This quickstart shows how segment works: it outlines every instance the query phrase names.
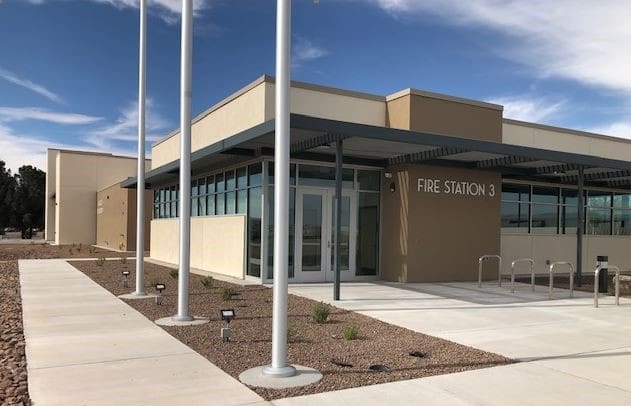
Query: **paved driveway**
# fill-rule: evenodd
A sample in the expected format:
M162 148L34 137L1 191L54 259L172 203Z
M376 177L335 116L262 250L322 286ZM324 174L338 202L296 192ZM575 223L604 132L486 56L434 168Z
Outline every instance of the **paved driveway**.
M291 404L352 404L360 398L370 403L413 404L566 405L569 401L574 405L631 405L631 300L622 299L620 307L613 306L613 297L601 297L601 308L594 308L592 295L579 292L570 300L568 290L556 289L554 300L547 300L547 288L538 286L534 294L527 285L520 285L514 295L507 287L499 288L491 284L478 289L476 284L466 283L431 284L347 283L342 286L342 299L334 305L359 312L397 325L517 359L523 361L513 365L342 391L276 402L280 405ZM332 284L292 285L289 292L316 300L331 301Z

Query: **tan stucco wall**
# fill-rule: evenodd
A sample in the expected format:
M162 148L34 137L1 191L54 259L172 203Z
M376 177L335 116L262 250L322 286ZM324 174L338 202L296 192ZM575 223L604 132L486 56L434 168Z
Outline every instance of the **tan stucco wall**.
M480 255L487 254L498 254L500 250L500 219L501 179L497 173L421 165L396 166L384 170L393 174L391 179L384 178L382 189L382 208L381 268L382 278L389 281L412 282L468 281L477 279L477 262ZM477 182L486 186L486 196L455 195L444 193L444 184L446 180ZM418 178L441 180L441 194L417 190ZM390 183L395 183L396 192L390 192ZM495 189L493 197L490 185Z
M200 119L196 119L192 126L191 133L191 150L195 151L216 142L261 123L265 121L265 83L261 83L245 93L212 111ZM173 136L152 146L152 167L156 168L179 158L179 149L180 137L178 132Z
M52 197L56 192L56 168L57 156L58 150L47 149L46 166L45 213L45 240L54 242L55 238L55 223L56 203L56 199Z
M385 116L386 110L385 101L380 101L339 93L332 93L315 88L308 88L296 86L292 86L290 95L291 111L293 113L316 117L371 125L380 126L385 126ZM266 120L273 119L275 114L275 84L266 82Z
M242 215L191 217L191 255L190 262L192 267L241 279L245 278L245 267L246 251L245 247L246 235L246 218ZM174 264L179 264L179 219L158 219L151 221L151 244L150 255L152 259Z
M559 130L555 131L551 129L539 128L532 126L504 123L503 128L504 143L518 145L568 152L599 156L614 159L629 160L631 156L631 143L626 140L618 140L604 136L600 137L585 135L575 132L570 133Z
M55 243L60 244L78 243L89 244L96 244L96 215L97 191L132 176L136 175L136 159L109 155L64 151L60 151L57 155L56 178L56 230Z
M388 102L387 120L390 127L466 138L502 142L502 110L495 107L486 107L481 103L470 103L444 98L431 97L412 93L395 98L391 98Z
M533 258L536 263L535 268L538 273L548 274L548 267L545 260L556 261L569 261L576 265L576 235L527 235L501 234L501 249L503 260L503 273L510 274L510 263L516 258ZM597 236L585 235L583 239L583 272L590 272L595 269L596 257L600 255L609 255L609 263L618 266L624 270L631 270L631 237L615 236Z

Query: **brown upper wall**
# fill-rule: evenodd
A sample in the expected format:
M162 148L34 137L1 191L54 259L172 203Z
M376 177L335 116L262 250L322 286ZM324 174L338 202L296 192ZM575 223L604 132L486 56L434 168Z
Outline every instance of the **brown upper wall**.
M387 112L386 122L388 126L395 128L453 136L457 137L502 142L502 106L471 100L435 94L414 89L409 89L387 97Z

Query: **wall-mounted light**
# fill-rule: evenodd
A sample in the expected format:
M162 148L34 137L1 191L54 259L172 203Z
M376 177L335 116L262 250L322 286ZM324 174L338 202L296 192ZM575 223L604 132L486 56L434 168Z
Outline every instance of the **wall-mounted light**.
M385 172L384 175L386 179L391 179L393 175L391 172Z

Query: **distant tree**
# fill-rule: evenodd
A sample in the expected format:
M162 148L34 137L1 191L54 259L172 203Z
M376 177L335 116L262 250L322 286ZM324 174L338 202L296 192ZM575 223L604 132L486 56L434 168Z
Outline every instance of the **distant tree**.
M7 227L19 228L22 232L22 238L31 238L33 227L43 228L44 220L45 194L45 182L46 176L44 172L30 165L21 166L16 174L12 175L10 170L6 168L5 162L0 161L0 233Z

